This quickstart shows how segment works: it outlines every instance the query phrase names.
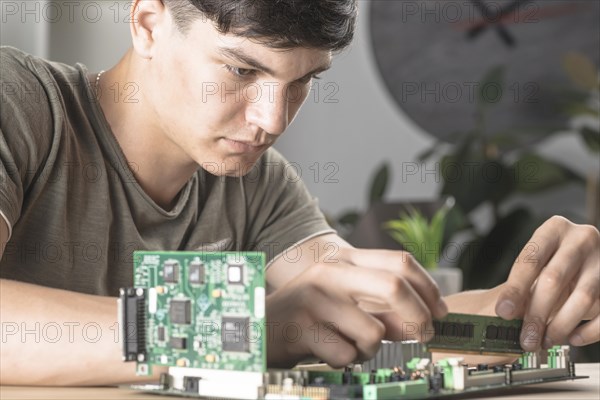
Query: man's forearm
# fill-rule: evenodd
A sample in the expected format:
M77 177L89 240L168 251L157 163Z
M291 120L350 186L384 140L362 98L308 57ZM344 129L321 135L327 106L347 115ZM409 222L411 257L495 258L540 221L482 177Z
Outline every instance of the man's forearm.
M7 385L102 385L116 384L141 380L135 374L135 363L122 363L119 330L117 323L117 310L115 298L87 295L0 279L0 320L2 328L2 334L0 350L0 384Z

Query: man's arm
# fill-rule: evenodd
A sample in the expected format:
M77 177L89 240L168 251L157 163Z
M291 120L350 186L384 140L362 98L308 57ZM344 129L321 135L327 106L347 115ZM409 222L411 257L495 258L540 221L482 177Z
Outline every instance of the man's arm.
M355 249L336 235L328 234L311 239L291 249L278 258L267 270L267 281L271 291L267 298L268 360L270 366L286 367L311 357L315 357L333 366L341 367L357 360L370 359L377 351L382 339L397 340L430 340L433 332L432 317L443 317L447 312L447 307L441 298L437 285L419 264L408 253L395 251Z
M538 228L517 259L506 282L492 289L464 292L444 298L450 312L454 312L501 316L507 319L521 318L525 321L520 344L528 351L568 342L578 346L600 341L600 234L595 227L574 224L561 217L553 217ZM281 257L273 263L267 273L268 283L276 290L271 299L285 298L286 287L304 278L304 286L318 286L326 293L336 293L335 289L347 280L347 275L355 275L360 269L360 277L351 286L342 288L341 292L358 291L360 296L350 295L345 299L383 323L384 330L380 337L393 340L406 339L406 327L411 328L410 321L428 325L431 316L443 316L442 307L435 308L435 301L440 301L437 287L422 276L427 274L404 252L355 249L334 234L313 239L300 246L302 257L295 263ZM325 249L339 247L338 256L331 260L341 267L333 274L307 274L315 260L310 258L319 250L321 255L330 254ZM351 313L343 313L341 308L330 320L341 322L350 318L349 331L359 331L372 321L363 318L352 320ZM334 296L323 299L302 299L304 306L320 307L319 300L328 306L328 302L345 301ZM405 298L393 304L381 300L387 296L400 299L404 291ZM374 341L378 335L369 337L369 350L377 349ZM416 338L425 341L429 338L420 329ZM413 312L423 311L424 315L410 314L411 308L420 303L424 306L412 308ZM367 298L366 289L382 295ZM297 305L288 302L289 316ZM388 293L390 280L394 282L392 291ZM389 275L375 277L383 270ZM325 259L317 259L321 264L326 266ZM590 321L578 327L582 320ZM325 345L321 342L315 349Z
M99 385L116 384L142 380L135 376L135 363L122 363L121 348L117 326L117 307L115 298L95 296L48 288L14 281L0 280L0 313L1 339L0 348L0 385ZM8 238L8 225L0 216L0 260Z

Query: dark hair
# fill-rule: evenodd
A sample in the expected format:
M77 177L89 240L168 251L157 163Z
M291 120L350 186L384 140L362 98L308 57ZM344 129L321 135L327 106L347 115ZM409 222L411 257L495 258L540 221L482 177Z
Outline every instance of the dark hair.
M203 17L212 21L221 33L230 33L243 37L251 38L271 47L284 49L296 47L305 47L338 51L348 46L353 38L357 14L357 0L163 0L171 13L178 29L184 34L188 32L192 22Z

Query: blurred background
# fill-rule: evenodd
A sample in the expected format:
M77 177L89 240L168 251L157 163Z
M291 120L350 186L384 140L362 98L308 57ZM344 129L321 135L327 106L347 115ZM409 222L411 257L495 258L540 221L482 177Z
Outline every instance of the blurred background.
M491 287L505 280L513 262L537 225L553 214L563 215L578 223L599 224L600 119L599 114L600 0L392 0L359 2L360 14L354 45L336 57L333 68L315 82L303 110L276 146L291 161L335 228L353 244L364 247L404 248L411 251L425 265L447 293L463 289ZM82 62L92 71L111 68L129 47L129 1L46 1L1 1L0 41L41 57L70 64ZM598 358L598 345L591 352Z

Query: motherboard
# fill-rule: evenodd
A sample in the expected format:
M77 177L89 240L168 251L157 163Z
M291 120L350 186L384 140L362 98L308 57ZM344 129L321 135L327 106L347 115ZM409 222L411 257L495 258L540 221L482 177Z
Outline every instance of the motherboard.
M382 342L379 351L371 361L349 365L343 369L333 369L324 364L302 365L290 370L267 369L266 357L265 268L265 254L256 252L156 252L134 253L134 287L120 289L119 318L121 325L124 361L136 362L138 375L152 375L152 369L157 366L168 367L168 372L161 375L160 382L152 385L135 385L135 389L155 393L188 397L242 399L422 399L459 396L468 393L508 390L522 385L581 378L575 374L574 364L569 360L569 346L556 346L543 353L525 353L518 344L523 328L522 321L506 321L500 318L465 314L451 314L434 322L434 338L426 344L415 342ZM463 354L503 355L515 359L511 364L495 365L478 364L470 366L464 363ZM436 362L432 362L432 353L453 353Z

